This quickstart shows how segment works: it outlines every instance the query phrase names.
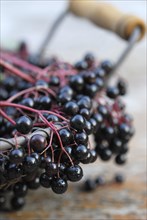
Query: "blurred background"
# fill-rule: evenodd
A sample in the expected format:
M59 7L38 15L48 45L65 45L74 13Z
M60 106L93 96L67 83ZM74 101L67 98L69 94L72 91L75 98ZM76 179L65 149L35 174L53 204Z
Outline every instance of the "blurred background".
M74 220L89 219L93 220L97 219L104 220L146 220L146 195L147 191L146 186L146 97L146 36L142 41L137 44L118 71L119 74L128 80L129 84L129 93L124 101L127 103L127 111L133 115L136 133L130 144L130 153L128 157L128 163L122 168L118 168L111 162L104 163L99 160L95 164L83 166L85 175L85 178L90 176L93 177L103 173L109 181L113 178L115 172L122 172L126 177L126 182L122 185L110 184L98 189L93 193L87 194L83 193L79 190L80 184L74 184L64 196L55 195L51 192L41 190L36 193L31 193L28 197L26 207L21 211L15 213L0 215L0 219L22 220L27 219L61 219L65 220L70 218ZM16 48L19 42L23 40L27 42L32 53L37 53L45 36L52 24L60 13L67 7L68 1L60 0L48 0L44 1L28 0L1 0L0 5L0 47L12 49ZM109 59L115 62L127 43L114 34L102 29L98 28L87 21L76 17L72 15L68 15L62 23L48 48L46 48L46 56L56 55L62 60L73 63L81 58L87 52L93 52L98 60L105 59ZM146 13L147 9L146 0L119 0L111 1L107 1L125 12L137 15L146 21Z

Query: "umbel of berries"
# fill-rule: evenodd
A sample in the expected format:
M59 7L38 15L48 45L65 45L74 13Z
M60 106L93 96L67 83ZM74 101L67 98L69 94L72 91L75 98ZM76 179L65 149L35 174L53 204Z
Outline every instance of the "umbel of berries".
M19 49L19 53L15 59L11 53L2 51L3 56L10 57L8 70L5 60L1 70L5 77L0 82L0 114L0 140L3 144L0 147L0 209L5 209L5 205L10 205L12 209L17 210L22 208L25 203L25 198L30 191L34 191L42 187L47 190L52 190L53 193L60 194L66 193L71 182L78 182L84 177L84 164L89 164L94 162L98 159L106 162L112 158L117 165L122 165L126 163L129 146L129 141L134 134L134 130L132 124L132 117L126 113L125 106L121 99L126 93L127 89L125 81L121 79L113 86L107 85L114 65L109 61L100 62L97 64L93 55L89 53L80 61L73 65L59 61L55 59L48 59L38 63L37 58L31 56L25 58L25 63L20 58L25 57L22 53L22 48L27 49L23 43ZM95 182L86 181L86 190L94 189L96 185ZM95 143L91 142L90 134L94 137ZM97 184L102 185L100 179ZM10 198L8 202L6 198Z

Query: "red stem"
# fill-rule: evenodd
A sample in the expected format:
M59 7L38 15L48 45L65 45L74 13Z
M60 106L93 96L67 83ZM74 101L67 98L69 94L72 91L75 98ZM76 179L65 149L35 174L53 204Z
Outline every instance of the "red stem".
M3 52L3 50L0 55L1 55L1 58L6 60L7 62L7 60L13 63L13 64L18 66L19 67L26 69L30 71L35 72L36 75L36 71L38 73L42 72L42 69L38 67L33 65L34 64L31 64L26 61L21 59L21 58L14 56L14 55L7 52Z
M14 125L16 125L16 122L12 119L1 109L0 110L0 114L6 119Z
M12 65L6 62L1 59L0 60L0 65L2 66L9 71L17 76L18 76L27 81L31 83L35 83L35 80L30 76L24 73L23 72Z

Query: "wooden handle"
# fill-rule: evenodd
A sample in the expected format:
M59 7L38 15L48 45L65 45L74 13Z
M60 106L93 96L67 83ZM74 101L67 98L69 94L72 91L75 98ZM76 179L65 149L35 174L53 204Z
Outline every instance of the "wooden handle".
M137 17L133 15L128 15L123 13L113 6L109 4L105 3L99 3L95 0L70 0L69 3L69 11L78 16L87 18L88 19L98 26L112 31L119 35L122 39L128 40L136 27L139 27L141 31L140 32L140 36L138 40L142 39L146 31L146 27L144 21Z

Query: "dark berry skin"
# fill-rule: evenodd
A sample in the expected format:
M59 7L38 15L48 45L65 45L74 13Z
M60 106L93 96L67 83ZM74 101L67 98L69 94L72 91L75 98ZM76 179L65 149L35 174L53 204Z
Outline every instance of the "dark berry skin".
M31 108L35 107L34 106L34 100L31 98L26 98L22 100L20 104L27 106Z
M107 106L101 105L98 106L98 112L104 117L102 118L106 118L108 115L108 111L106 107Z
M113 65L110 61L106 60L107 61L103 61L101 64L102 70L103 68L106 72L106 74L108 74L112 71L113 67Z
M48 156L47 157L41 156L40 161L40 166L38 167L42 168L42 169L47 167L50 162L52 162L51 158L52 157Z
M11 163L19 164L20 163L23 161L24 155L23 151L20 149L14 149L10 151L9 158Z
M8 179L14 179L19 177L23 174L22 167L17 165L13 163L14 164L9 164L7 168L7 175Z
M22 116L16 120L16 127L17 131L23 134L28 134L31 130L33 126L33 123L31 119L27 116Z
M120 79L117 84L117 87L119 91L119 94L123 96L124 95L126 94L127 90L127 86L125 81L121 79Z
M60 93L57 98L60 105L63 105L68 102L71 101L72 97L70 94L62 93Z
M47 142L46 137L45 137L42 135L38 134L34 134L31 138L30 141L30 145L32 149L36 152L41 153L45 148L47 144Z
M81 180L81 179L83 176L83 172L82 168L78 165L74 165L72 166L67 168L66 173L69 180L73 182L77 182L77 181Z
M114 138L111 143L110 146L111 149L113 153L119 153L121 151L122 147L122 141L120 139L116 138Z
M118 183L123 183L125 179L123 175L121 174L116 174L114 178L115 182Z
M86 108L84 108L80 109L80 113L79 111L80 115L81 115L88 120L90 119L90 114L91 116L90 110Z
M53 180L51 186L52 189L54 193L58 194L62 194L65 193L68 187L67 181L61 178L57 178Z
M75 64L75 68L78 70L86 70L88 66L87 62L85 61L80 61Z
M72 132L71 134L70 130L64 128L59 130L59 134L61 138L63 144L67 145L68 143L69 145L72 139Z
M106 126L106 128L105 126L103 130L102 128L103 134L104 134L106 139L110 139L114 137L115 133L114 128L110 126Z
M77 146L74 150L74 152L76 159L81 160L82 160L86 159L88 154L88 150L86 146L81 144Z
M70 84L73 89L79 92L80 91L83 89L84 83L83 77L79 75L75 75L71 77L70 80Z
M56 76L51 76L50 78L49 85L54 86L59 86L60 84L60 78Z
M36 177L31 181L27 182L27 185L29 189L35 190L39 188L40 186L40 180L38 176Z
M110 150L107 148L106 148L102 150L100 154L100 158L104 161L107 161L111 158L112 154L111 150Z
M49 176L52 176L58 172L58 165L56 163L52 162L48 163L46 167L46 171Z
M51 98L48 96L42 96L39 100L40 108L45 110L49 110L51 108L52 102Z
M0 209L3 208L4 208L6 201L6 197L4 195L0 195Z
M98 87L96 83L92 84L86 84L84 88L84 90L85 94L92 98L95 96L99 88Z
M63 95L67 94L65 95L70 95L72 97L74 93L73 89L69 86L65 86L60 89L60 93L65 94Z
M130 134L130 128L127 124L123 123L121 124L120 125L118 129L119 129L119 136L123 138Z
M99 92L104 86L104 80L98 77L97 76L95 83L97 85L98 89Z
M70 121L71 127L77 130L83 130L85 127L85 120L83 116L78 114L74 116L73 116Z
M89 68L90 67L93 65L93 64L95 60L94 55L91 53L87 53L84 58L84 59L87 63Z
M87 96L82 96L78 101L77 103L80 109L85 108L89 109L90 111L92 104L91 99Z
M108 87L106 93L109 98L114 99L119 95L119 89L116 87Z
M15 88L16 84L16 80L12 77L7 77L3 80L3 84L6 89L7 87L7 91L9 91L9 92L13 89Z
M67 152L67 154L64 151L62 155L62 160L63 162L69 159L68 155L71 157L72 157L72 154L73 154L73 148L71 146L66 146L66 147L64 147L65 151ZM68 154L68 155L67 154Z
M47 173L42 173L40 177L40 185L46 188L50 188L51 186L51 184L52 178L47 175Z
M90 118L89 122L91 123L92 128L92 132L95 133L97 129L98 124L96 120L94 118Z
M89 149L87 157L79 162L81 162L81 163L85 164L89 164L90 163L92 158L91 157L91 153Z
M91 121L86 120L85 122L85 126L84 130L88 136L89 135L92 134L93 129L92 125L93 124L89 122Z
M46 82L43 80L38 80L35 85L38 86L42 86L46 88L48 88L48 86L47 82Z
M101 186L105 184L105 180L103 176L98 176L95 181L96 183L96 185Z
M126 155L124 154L119 154L121 155L117 155L115 159L115 161L118 165L122 165L126 163Z
M83 187L84 191L88 192L92 191L96 189L96 185L95 181L91 180L92 179L88 179L84 182L84 186Z
M79 132L81 133L76 133L74 138L77 144L83 144L87 145L88 141L88 135L84 132Z
M106 74L105 70L103 68L99 67L95 69L95 71L96 77L100 78L104 78Z
M52 114L50 114L49 116L48 114L47 120L50 122L58 122L59 120L60 119L56 116Z
M24 206L25 202L24 198L22 197L16 197L14 196L11 200L11 205L14 210L18 210L22 208Z
M40 155L38 153L34 152L30 155L36 159L38 165L40 165L41 161Z
M93 149L91 151L90 149L91 158L90 163L94 163L97 159L98 156L96 151Z
M14 191L15 196L19 197L23 197L26 196L28 189L27 185L25 183L19 182L15 184L13 188L13 193Z
M77 102L69 101L71 102L67 102L64 107L65 114L66 113L69 115L74 115L78 113L79 109L79 106L75 103Z
M94 72L90 71L88 72L86 72L84 76L84 81L89 84L91 84L95 83L96 79L96 74Z
M102 123L103 121L103 116L99 113L97 113L93 115L93 118L97 121L98 125Z
M37 165L37 160L32 156L26 156L24 159L23 163L23 167L24 171L29 173L34 171L37 167L38 163Z

